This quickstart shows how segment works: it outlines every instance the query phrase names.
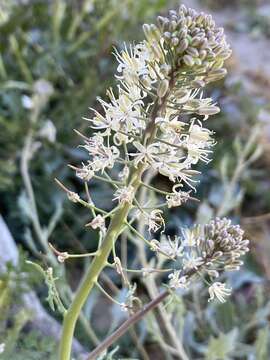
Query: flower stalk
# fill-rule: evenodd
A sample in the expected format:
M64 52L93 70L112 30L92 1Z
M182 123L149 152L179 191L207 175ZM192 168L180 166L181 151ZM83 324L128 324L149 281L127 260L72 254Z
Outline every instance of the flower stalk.
M76 293L71 305L64 316L63 328L59 351L59 360L65 360L70 359L71 353L72 341L76 323L82 309L82 308L86 301L101 272L106 265L108 257L112 249L114 244L124 225L131 205L130 204L124 204L113 216L106 235L98 252L86 273ZM136 189L140 184L142 174L145 168L142 165L134 174L131 184Z

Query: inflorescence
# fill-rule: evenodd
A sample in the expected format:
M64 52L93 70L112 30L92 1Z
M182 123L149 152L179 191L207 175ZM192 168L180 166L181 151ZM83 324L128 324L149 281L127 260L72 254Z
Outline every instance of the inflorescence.
M159 16L156 24L143 24L145 40L138 44L127 46L121 51L114 51L118 63L116 79L118 83L116 90L108 89L106 100L97 98L102 111L93 110L93 117L87 118L94 134L89 138L83 136L85 142L83 146L90 158L79 168L74 168L77 176L85 182L98 179L112 184L115 189L112 199L120 207L129 204L133 216L132 221L143 221L150 233L165 229L162 206L151 208L139 203L135 197L138 186L134 187L131 181L135 170L141 167L145 171L150 169L167 177L174 183L171 192L164 192L140 181L139 186L145 186L150 190L164 196L166 208L178 207L190 199L190 192L195 189L197 171L193 167L200 161L208 163L215 143L212 132L204 126L204 121L221 110L210 98L204 98L203 89L208 83L221 79L227 74L223 62L232 54L222 28L217 28L211 16L180 5L179 11L170 11L168 17ZM145 239L151 249L173 261L181 258L181 266L169 274L169 285L171 289L187 288L190 276L194 275L198 269L203 270L210 281L219 277L220 273L225 270L237 270L242 263L239 257L248 251L248 241L243 239L243 232L239 226L232 225L229 219L215 219L206 226L183 231L183 239L162 241ZM95 210L93 219L87 225L100 230L101 238L106 235L105 219L113 212L107 214L95 207L91 200L87 206ZM221 282L214 282L209 289L210 299L216 297L222 302L230 292ZM86 204L78 195L67 190L70 200ZM113 178L114 173L118 173L118 178ZM139 235L144 239L144 234Z

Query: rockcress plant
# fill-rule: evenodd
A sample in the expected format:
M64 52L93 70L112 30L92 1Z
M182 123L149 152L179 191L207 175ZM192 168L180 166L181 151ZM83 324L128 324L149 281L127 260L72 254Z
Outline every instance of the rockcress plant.
M93 217L88 226L98 230L100 238L98 249L93 254L93 259L75 295L72 303L65 313L59 355L60 360L70 360L72 340L76 323L81 310L94 286L100 287L98 280L100 273L108 264L108 258L112 251L114 260L113 265L120 275L124 274L120 259L116 255L114 245L119 236L127 230L131 231L138 241L143 241L152 251L165 257L168 262L173 260L176 270L164 269L169 272L167 297L174 289L187 288L195 275L204 276L209 286L209 300L217 299L224 303L231 290L217 280L224 270L237 270L243 262L238 259L248 251L248 240L243 239L243 232L238 225L233 225L229 219L215 219L205 226L196 226L192 229L183 231L183 236L173 239L166 237L161 241L154 238L154 232L167 230L163 216L164 210L179 206L191 199L191 191L195 189L197 170L193 169L200 160L208 164L215 143L213 132L205 127L205 121L220 110L211 98L204 98L202 89L209 83L223 78L226 74L223 62L232 54L222 28L218 28L210 15L199 13L182 5L178 11L170 11L168 17L158 16L157 24L143 25L145 40L138 44L127 47L122 51L116 51L115 55L119 64L117 68L117 89L107 91L108 100L98 99L103 111L99 112L93 108L94 116L88 119L94 135L89 138L83 135L84 141L83 147L90 157L80 168L71 166L76 172L77 177L87 183L94 179L107 182L115 189L111 199L116 205L109 214L94 204L88 195L88 201L83 200L78 194L67 189L61 184L71 201L81 204L91 209ZM173 184L171 192L166 192L143 181L149 169L168 178ZM142 187L151 192L164 196L164 201L153 208L139 202L136 196ZM136 223L143 222L148 229L148 238L136 229ZM58 259L62 262L73 256L66 253L59 253ZM153 304L147 307L148 311L164 299L164 294L158 301L153 298ZM124 330L103 346L103 350L122 334ZM156 269L141 269L144 274L154 272ZM121 304L124 309L130 310L129 304ZM114 179L115 170L120 175ZM138 315L133 322L140 320Z

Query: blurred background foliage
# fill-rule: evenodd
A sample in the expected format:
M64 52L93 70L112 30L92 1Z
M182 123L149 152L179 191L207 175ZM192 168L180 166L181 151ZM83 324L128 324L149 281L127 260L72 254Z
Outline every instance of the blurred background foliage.
M58 248L72 252L93 251L97 242L96 234L85 228L90 216L86 210L66 201L64 195L52 180L56 177L78 193L84 189L65 164L79 164L85 157L79 146L81 139L72 129L89 135L87 122L82 120L90 107L96 107L96 96L104 96L106 88L113 86L116 63L112 52L114 47L121 48L123 43L142 40L141 25L146 22L153 22L156 16L179 4L175 1L157 0L78 0L0 0L0 210L17 244L22 247L21 258L25 259L25 253L45 266L54 266L60 294L67 304L72 296L71 288L76 286L84 265L82 261L69 263L67 274L45 244L48 240ZM269 48L270 26L270 7L268 1L258 0L224 1L200 0L187 2L187 5L207 9L226 30L235 53L228 63L229 75L226 80L206 90L220 105L222 111L208 126L216 132L217 143L211 164L201 168L202 174L196 195L201 201L199 205L194 203L173 211L167 218L170 234L177 234L179 227L198 222L202 223L214 216L230 216L243 225L251 241L251 251L244 270L229 279L235 295L225 304L207 304L202 285L198 284L191 294L175 298L167 307L168 314L174 318L174 326L192 359L231 359L266 360L270 358L269 346L270 214L270 104L270 53ZM47 309L46 287L30 268L20 264L0 274L0 343L6 343L6 350L0 355L0 359L55 359L55 340L41 336L27 325L32 315L20 305L20 294L32 286ZM138 339L131 334L120 340L120 348L106 358L172 359L171 355L160 352L162 341L155 330L155 320L150 316L138 328ZM110 307L109 314L106 300L96 293L86 306L85 319L79 327L77 337L87 349L95 343L95 337L85 323L91 318L99 337L104 337L108 329L113 329L125 316L114 306ZM93 181L90 194L105 208L109 208L107 187ZM153 180L166 190L166 180L160 176ZM143 283L136 277L141 295L145 297ZM109 271L103 280L111 286ZM120 291L117 296L121 299L125 295ZM129 257L136 256L130 248ZM112 278L117 285L120 279ZM20 287L25 281L26 289Z

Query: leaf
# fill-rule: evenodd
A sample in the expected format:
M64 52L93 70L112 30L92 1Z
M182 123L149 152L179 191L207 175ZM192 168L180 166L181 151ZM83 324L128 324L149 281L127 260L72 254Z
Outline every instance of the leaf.
M269 341L269 327L265 327L264 329L261 329L258 331L258 335L255 344L255 351L256 355L255 356L256 360L265 360L269 359L268 347Z
M234 351L237 343L238 331L235 327L233 330L226 334L221 333L218 338L215 338L211 337L207 350L206 356L206 360L223 360L230 359L229 355Z
M34 267L39 273L43 275L46 284L48 288L48 295L46 299L48 302L52 310L55 311L55 305L56 307L60 313L64 314L66 311L59 294L55 283L58 278L53 276L53 270L50 266L47 270L44 270L41 266L36 263L30 261L26 261L26 263Z

